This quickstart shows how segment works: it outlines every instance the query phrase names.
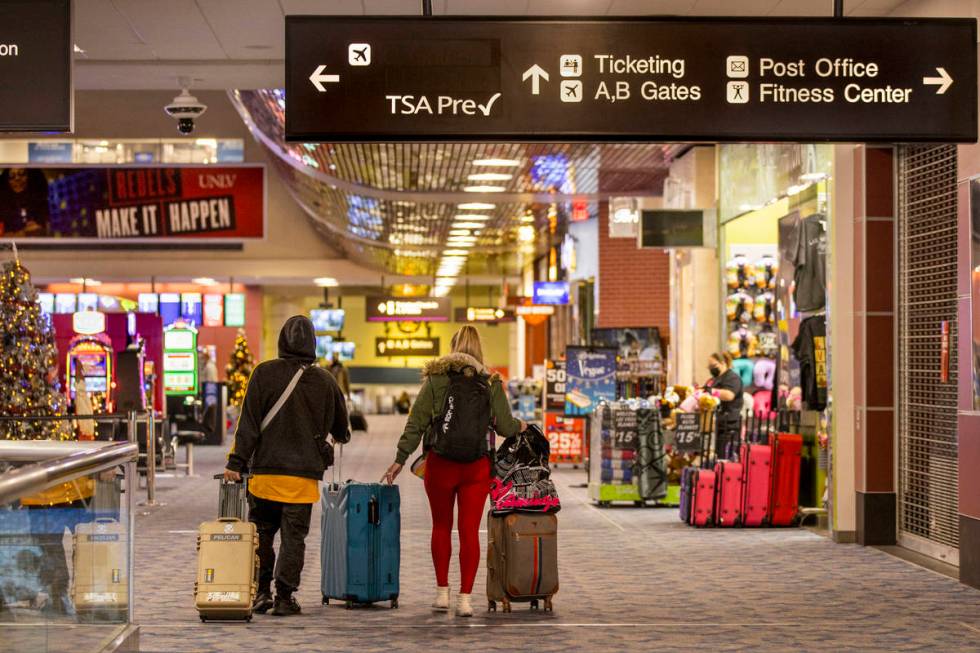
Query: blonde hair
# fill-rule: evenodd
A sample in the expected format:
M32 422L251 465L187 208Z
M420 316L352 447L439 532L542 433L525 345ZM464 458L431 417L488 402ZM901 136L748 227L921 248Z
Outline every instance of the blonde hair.
M467 354L476 359L479 363L484 364L482 345L480 335L477 329L469 324L460 328L452 338L451 343L451 349L452 353L462 353Z

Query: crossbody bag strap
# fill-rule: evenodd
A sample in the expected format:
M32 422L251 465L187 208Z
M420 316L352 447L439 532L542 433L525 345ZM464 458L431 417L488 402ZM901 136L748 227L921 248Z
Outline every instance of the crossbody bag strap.
M260 426L260 431L264 431L278 413L294 391L301 377L308 367L304 364L296 372L283 392L263 419Z

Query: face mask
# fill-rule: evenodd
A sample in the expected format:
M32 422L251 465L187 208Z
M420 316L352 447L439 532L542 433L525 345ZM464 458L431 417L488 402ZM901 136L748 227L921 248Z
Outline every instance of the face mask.
M715 365L710 365L709 370L713 377L718 377L721 373L721 369L719 366Z

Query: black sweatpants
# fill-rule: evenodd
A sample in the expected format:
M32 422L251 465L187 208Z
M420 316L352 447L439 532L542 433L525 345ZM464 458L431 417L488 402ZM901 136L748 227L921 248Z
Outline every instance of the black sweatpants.
M288 595L298 589L304 564L305 548L305 539L308 534L311 520L312 504L298 504L277 502L256 497L250 493L248 496L250 513L249 520L256 525L259 537L258 555L260 560L259 591L269 591L274 579L278 595ZM278 561L274 547L274 541L277 531L280 535L280 547Z

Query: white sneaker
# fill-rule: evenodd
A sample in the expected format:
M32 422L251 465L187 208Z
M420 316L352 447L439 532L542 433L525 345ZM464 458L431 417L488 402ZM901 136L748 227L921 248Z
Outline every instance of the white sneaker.
M471 603L471 594L461 594L457 595L456 610L456 615L462 617L470 617L473 615L473 611Z
M449 607L449 586L444 587L437 587L437 593L434 601L432 605L433 609L441 611L448 611Z

